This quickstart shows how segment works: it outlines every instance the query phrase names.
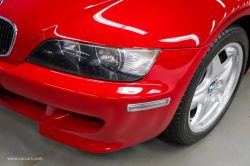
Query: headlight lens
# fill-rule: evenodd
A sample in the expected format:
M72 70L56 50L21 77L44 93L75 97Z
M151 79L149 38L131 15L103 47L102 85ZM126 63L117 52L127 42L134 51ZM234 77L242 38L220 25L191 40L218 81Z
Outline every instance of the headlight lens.
M153 64L160 51L159 49L134 49L120 48L106 47L94 45L90 45L66 40L61 40L53 39L44 42L32 53L28 59L29 62L33 63L50 68L82 76L105 80L116 81L135 81L140 79L144 77L147 73Z

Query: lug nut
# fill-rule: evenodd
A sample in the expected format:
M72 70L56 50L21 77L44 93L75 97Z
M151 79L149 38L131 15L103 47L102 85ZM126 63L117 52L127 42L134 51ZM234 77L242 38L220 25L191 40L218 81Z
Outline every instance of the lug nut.
M215 97L214 93L211 93L210 96L211 101L214 102L215 101Z
M217 89L218 88L222 87L223 83L222 81L218 81L216 84Z

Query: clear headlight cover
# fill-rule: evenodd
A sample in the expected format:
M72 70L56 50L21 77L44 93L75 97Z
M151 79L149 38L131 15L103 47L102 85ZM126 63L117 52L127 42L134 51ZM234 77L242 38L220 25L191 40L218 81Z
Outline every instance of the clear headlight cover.
M150 69L159 53L161 49L136 49L120 48L106 47L95 45L90 45L72 41L55 39L51 39L43 43L29 56L28 61L32 63L36 64L50 68L82 76L104 80L117 81L135 81L140 79L144 77Z

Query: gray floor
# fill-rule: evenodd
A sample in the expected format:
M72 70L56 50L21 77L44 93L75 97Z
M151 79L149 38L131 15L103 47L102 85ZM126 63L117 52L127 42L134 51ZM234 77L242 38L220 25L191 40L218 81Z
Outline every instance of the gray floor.
M191 146L183 146L166 141L163 141L161 137L156 138L141 144L115 152L106 154L97 154L86 152L64 145L43 137L39 135L37 123L5 108L0 106L0 166L18 166L22 165L27 166L33 165L40 166L54 166L52 165L65 166L73 165L80 166L136 166L140 165L147 166L194 166L249 166L250 164L250 78L250 74L246 75L236 98L225 116L219 124L211 134L203 140L196 144ZM40 156L44 158L43 161L8 161L6 157L35 157Z

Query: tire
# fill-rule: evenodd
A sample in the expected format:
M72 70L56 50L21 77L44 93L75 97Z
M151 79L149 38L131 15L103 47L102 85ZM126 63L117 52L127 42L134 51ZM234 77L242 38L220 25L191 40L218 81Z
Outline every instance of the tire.
M248 52L248 38L246 33L239 25L232 24L222 32L212 44L195 73L184 95L172 120L167 128L162 134L165 135L170 139L181 144L186 144L186 145L195 143L199 141L209 134L219 122L227 111L235 96L239 87L244 74L247 62ZM215 65L216 59L218 56L222 66L227 66L223 64L228 62L237 64L238 67L234 67L237 65L232 65L232 72L227 72L228 76L227 79L224 73L220 73L213 78L214 74L207 76L210 71L216 72L214 68L218 69L217 71L230 70L219 67L221 65ZM235 78L235 80L230 91L226 87L229 81L226 80ZM199 91L200 85L202 90L204 85L209 85L207 91L205 88L203 93L199 92ZM206 83L211 79L217 79L210 84ZM206 92L204 99L198 96L199 93L203 96ZM220 82L224 87L220 90ZM227 90L229 96L224 96ZM223 81L219 80L223 74ZM232 53L233 60L231 60L231 55ZM224 62L223 58L224 56L226 60ZM201 104L197 102L201 100ZM224 102L224 105L220 104ZM217 115L214 117L211 115Z

